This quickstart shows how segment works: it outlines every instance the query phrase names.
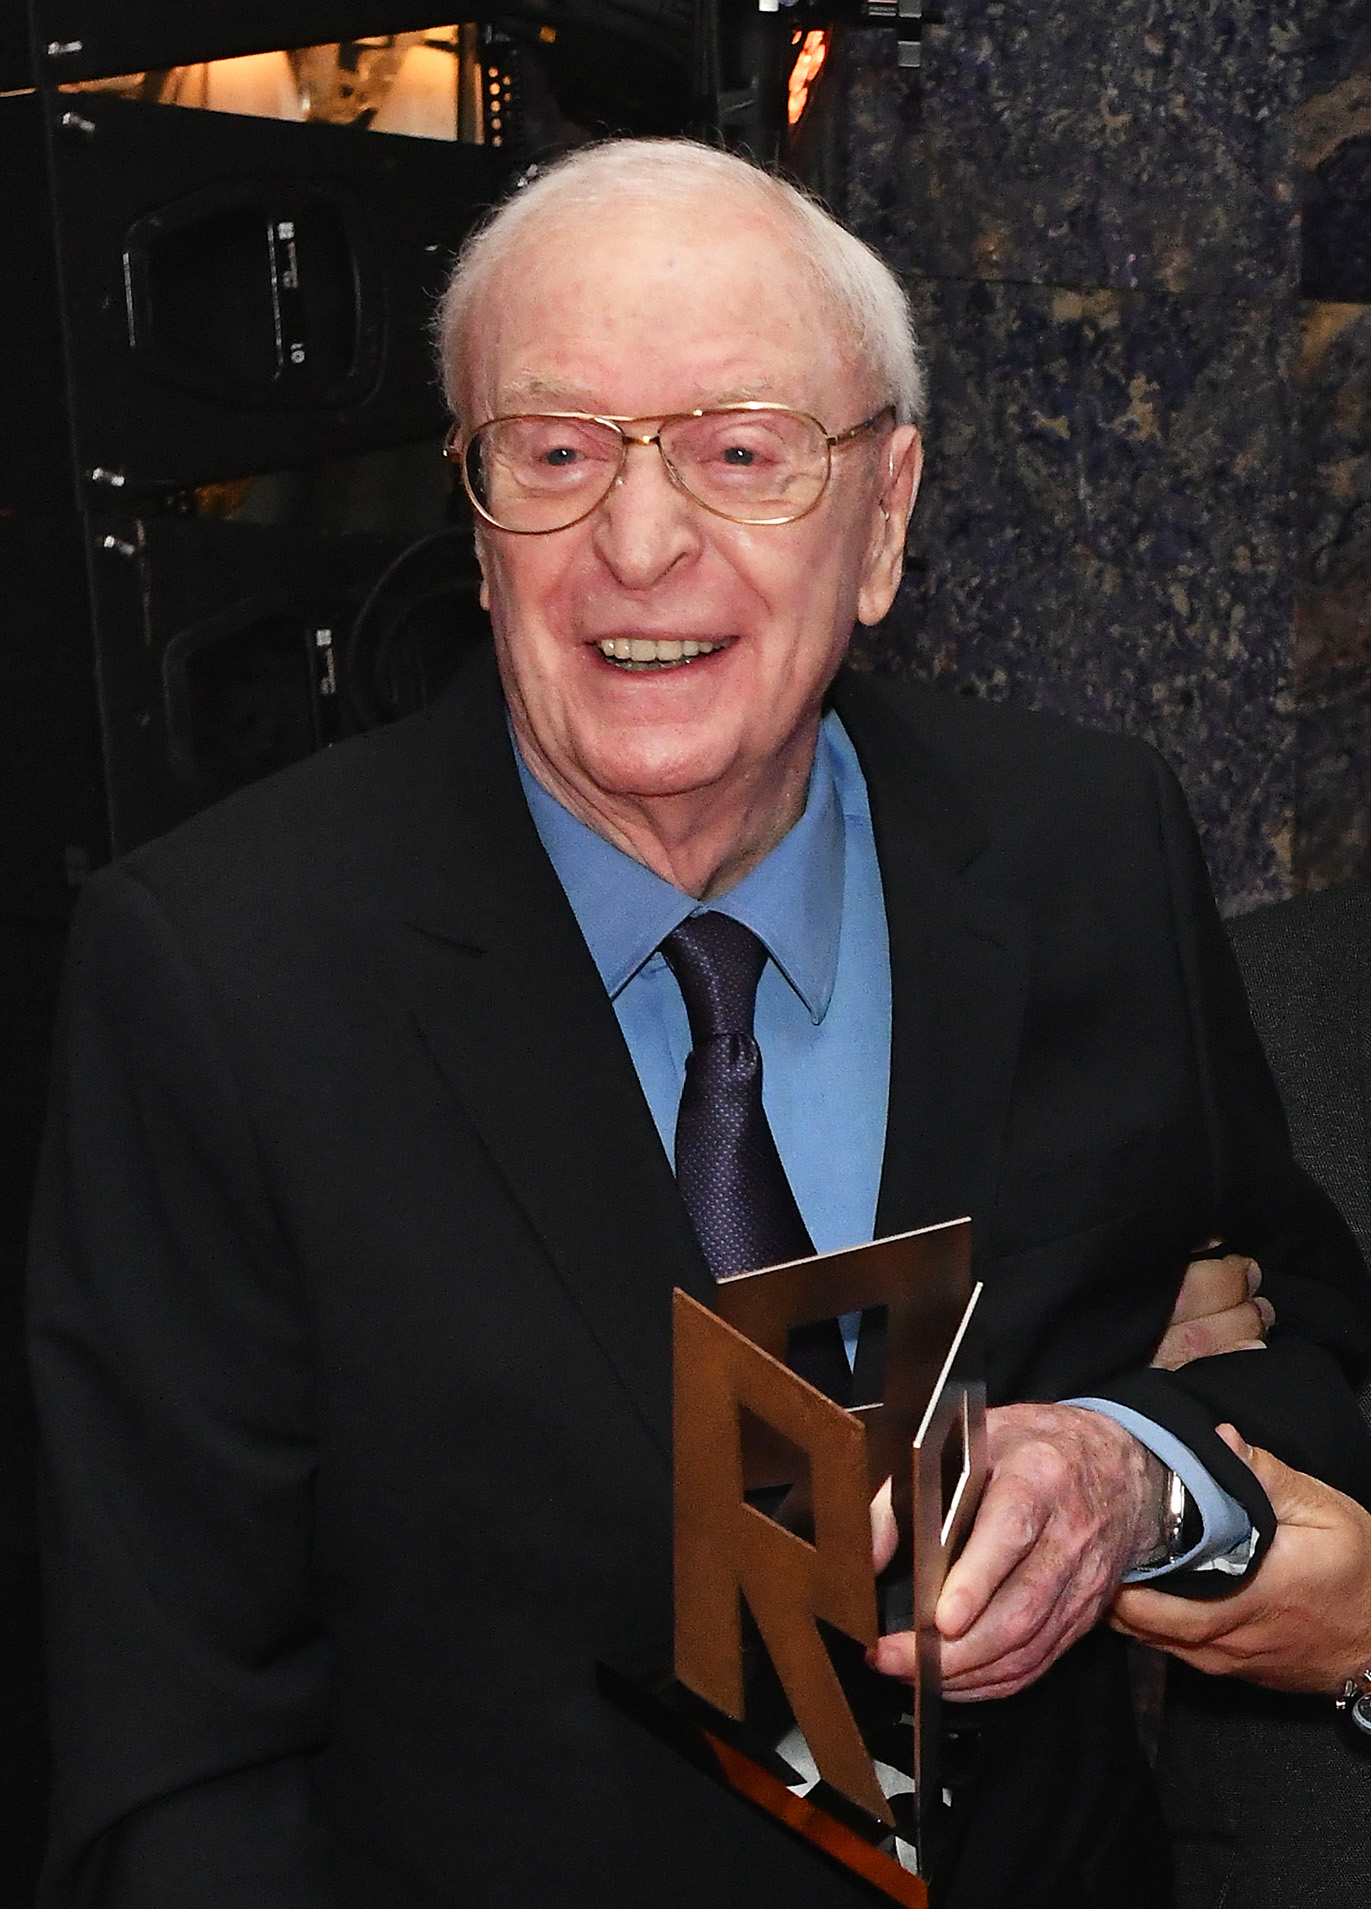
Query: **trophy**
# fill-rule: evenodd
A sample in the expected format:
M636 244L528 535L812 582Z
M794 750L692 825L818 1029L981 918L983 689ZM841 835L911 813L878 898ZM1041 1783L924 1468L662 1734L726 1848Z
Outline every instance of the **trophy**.
M973 1326L981 1288L971 1283L969 1221L959 1220L846 1250L719 1279L712 1311L677 1288L674 1298L675 1632L670 1660L600 1665L602 1688L708 1772L908 1909L926 1909L928 1875L946 1805L938 1761L939 1664L934 1612L946 1571L970 1528L984 1479L984 1386ZM828 1320L856 1337L848 1402L837 1403L791 1368L797 1340ZM870 1500L888 1477L899 1534L895 1558L877 1580L871 1557ZM885 1677L867 1667L866 1652L888 1631L913 1631L917 1640L913 1682Z

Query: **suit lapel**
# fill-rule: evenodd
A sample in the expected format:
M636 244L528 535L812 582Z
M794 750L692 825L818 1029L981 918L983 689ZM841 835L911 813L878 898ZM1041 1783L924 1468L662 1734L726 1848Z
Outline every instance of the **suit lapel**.
M998 879L996 847L968 799L921 740L915 723L877 682L843 673L834 700L867 776L890 938L893 1014L889 1115L877 1218L878 1236L970 1214L982 1235L991 1211L1026 998L1029 946L1027 911Z
M450 798L433 816L428 851L417 856L400 907L415 949L411 1007L420 1038L469 1117L592 1333L664 1454L670 1450L670 1291L678 1284L709 1305L714 1292L608 998L530 818L513 763L493 661L486 655L462 674L436 718L434 743L451 761ZM958 1216L989 1217L1027 990L1027 912L997 887L994 847L967 799L919 738L917 726L880 686L844 672L834 700L867 775L889 927L894 1003L889 1111L877 1221L878 1235Z
M493 665L465 671L443 713L454 767L454 801L433 844L436 874L413 892L404 911L417 947L412 1011L421 1038L469 1117L591 1331L664 1453L670 1450L671 1288L678 1284L709 1304L713 1290L610 1002L532 822L517 777Z

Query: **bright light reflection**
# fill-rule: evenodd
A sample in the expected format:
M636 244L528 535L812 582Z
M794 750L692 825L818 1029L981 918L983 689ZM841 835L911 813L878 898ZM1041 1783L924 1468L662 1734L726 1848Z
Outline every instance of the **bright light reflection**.
M829 35L825 30L811 30L805 34L790 75L788 91L788 123L793 126L798 123L806 107L809 91L827 55Z

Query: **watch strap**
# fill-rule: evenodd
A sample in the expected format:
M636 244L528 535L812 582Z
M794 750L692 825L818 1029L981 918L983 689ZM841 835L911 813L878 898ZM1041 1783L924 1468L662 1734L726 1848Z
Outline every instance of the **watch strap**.
M1335 1699L1335 1707L1351 1726L1360 1732L1371 1737L1371 1666L1346 1681L1341 1692Z
M1154 1569L1176 1562L1191 1546L1187 1541L1186 1525L1191 1509L1190 1495L1178 1473L1167 1467L1163 1487L1162 1507L1158 1540L1153 1550L1133 1568L1140 1569Z

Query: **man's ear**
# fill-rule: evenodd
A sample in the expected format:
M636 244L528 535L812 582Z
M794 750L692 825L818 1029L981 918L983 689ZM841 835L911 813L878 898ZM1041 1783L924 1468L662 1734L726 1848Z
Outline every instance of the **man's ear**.
M488 615L490 611L489 587L483 526L479 521L475 527L473 540L475 553L481 578L479 593L479 605Z
M866 626L878 623L890 610L902 575L907 527L918 490L923 461L922 439L915 425L896 426L882 446L883 478L876 500L877 515L870 550L858 594L857 619Z

